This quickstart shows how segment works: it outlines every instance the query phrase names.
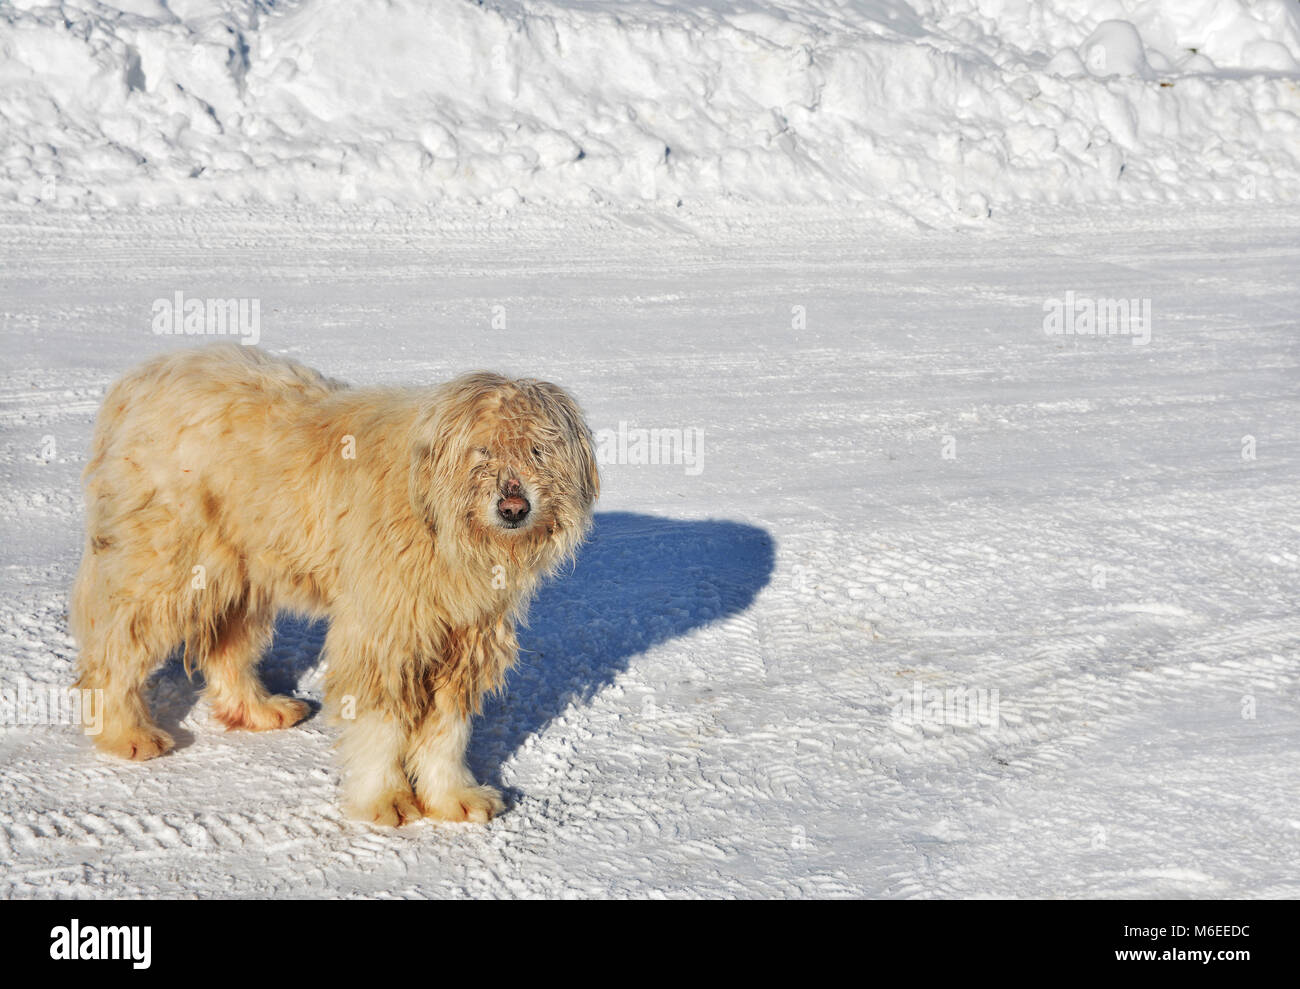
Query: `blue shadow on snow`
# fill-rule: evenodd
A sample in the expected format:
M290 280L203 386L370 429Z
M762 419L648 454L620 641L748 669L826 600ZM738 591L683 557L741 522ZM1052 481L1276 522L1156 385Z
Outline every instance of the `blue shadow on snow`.
M722 520L681 520L624 512L603 512L595 515L593 529L572 570L543 585L530 610L528 626L519 630L521 656L502 696L490 699L477 723L470 751L471 766L482 776L493 777L499 765L575 700L588 700L627 668L632 658L656 645L747 609L770 579L775 559L774 542L767 531L752 525Z

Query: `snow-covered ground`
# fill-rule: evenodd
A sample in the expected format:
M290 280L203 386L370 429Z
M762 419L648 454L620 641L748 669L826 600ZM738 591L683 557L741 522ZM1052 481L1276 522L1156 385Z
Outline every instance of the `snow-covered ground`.
M581 396L595 429L702 429L702 459L682 465L608 464L595 537L572 572L537 601L522 664L476 728L471 765L506 789L513 806L491 825L370 829L340 816L328 729L319 720L265 736L221 732L177 665L161 674L156 703L182 747L141 766L101 758L72 727L13 726L0 734L0 894L32 895L445 895L1298 896L1300 599L1300 355L1299 210L1029 214L959 234L898 229L828 211L609 212L598 217L524 210L494 219L474 210L440 219L213 210L101 216L19 211L0 217L0 423L0 683L67 684L74 659L64 608L82 537L78 481L97 404L110 378L150 353L187 343L151 333L151 302L174 294L260 298L262 345L354 382L424 382L480 364L552 377ZM1047 335L1044 304L1066 295L1150 299L1151 337ZM266 666L271 681L320 698L319 629L286 622ZM975 709L918 711L900 702L915 691L980 691Z
M1290 0L454 0L9 0L0 9L0 896L923 896L1296 897L1300 811L1300 4ZM79 478L97 408L109 381L149 354L202 341L153 332L175 298L256 303L259 344L356 383L432 383L474 366L552 378L578 395L609 453L595 533L574 569L537 599L521 665L475 728L471 765L507 792L510 811L486 827L422 824L388 832L343 819L324 719L266 736L220 732L178 664L159 674L154 704L179 749L143 766L101 758L73 726L36 724L9 702L70 684L75 660L65 608L83 537ZM321 628L285 619L264 668L273 685L319 700ZM680 438L683 463L641 463L642 430Z

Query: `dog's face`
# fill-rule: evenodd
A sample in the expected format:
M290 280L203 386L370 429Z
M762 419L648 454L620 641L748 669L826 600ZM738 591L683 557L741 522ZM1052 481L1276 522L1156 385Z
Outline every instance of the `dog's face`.
M512 563L545 570L574 552L590 526L592 505L599 493L599 476L590 432L574 399L556 385L531 379L510 379L484 371L460 377L438 389L416 432L411 494L428 523L445 538L454 538L458 547L477 550L509 567Z

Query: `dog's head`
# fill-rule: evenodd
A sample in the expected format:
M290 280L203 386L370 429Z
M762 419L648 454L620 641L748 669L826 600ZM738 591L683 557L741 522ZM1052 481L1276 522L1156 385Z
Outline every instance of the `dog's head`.
M559 386L532 379L512 379L490 372L474 372L437 387L415 430L410 492L418 512L450 548L532 571L546 571L573 554L591 526L592 505L599 493L599 476L591 434L575 401Z

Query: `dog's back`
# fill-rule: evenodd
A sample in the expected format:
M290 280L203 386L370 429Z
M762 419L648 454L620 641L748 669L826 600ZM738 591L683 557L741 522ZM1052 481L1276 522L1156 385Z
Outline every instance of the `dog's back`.
M108 390L94 432L91 455L83 476L86 488L88 539L93 543L100 528L115 528L119 520L103 514L162 505L181 516L203 511L205 495L284 457L284 423L302 419L307 409L345 386L303 366L238 344L220 344L158 357L124 375Z
M172 469L187 456L189 445L200 444L213 433L242 433L244 441L254 440L266 416L290 416L301 413L301 405L313 403L346 386L300 364L273 357L260 350L231 343L226 343L160 356L123 375L108 390L95 428L91 456L84 475L88 486L114 457L129 458L142 468L155 464L163 469L153 478L164 488L177 480Z

